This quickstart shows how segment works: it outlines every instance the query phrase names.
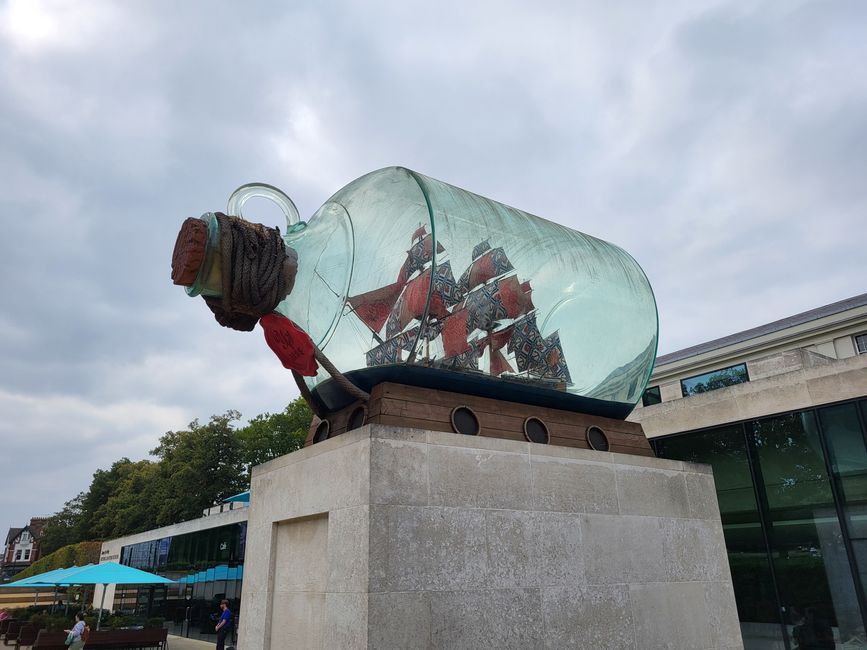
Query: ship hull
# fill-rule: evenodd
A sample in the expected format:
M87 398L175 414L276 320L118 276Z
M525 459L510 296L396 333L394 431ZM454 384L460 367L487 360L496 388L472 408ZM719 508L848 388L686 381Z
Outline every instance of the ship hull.
M577 412L620 420L625 419L634 408L634 404L602 400L582 396L551 388L540 387L538 383L490 376L482 373L470 373L430 367L405 364L390 364L350 371L344 374L354 384L369 393L378 384L390 382L428 388L432 390L442 390L543 407ZM315 386L311 392L321 411L335 412L351 404L355 400L329 378Z

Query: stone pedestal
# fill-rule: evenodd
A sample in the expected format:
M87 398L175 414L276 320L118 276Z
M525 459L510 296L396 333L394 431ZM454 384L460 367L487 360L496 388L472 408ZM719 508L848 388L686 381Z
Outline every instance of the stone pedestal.
M256 467L252 479L239 643L241 650L388 648L548 648L730 650L742 646L713 481L709 467L673 461L439 432L369 425Z

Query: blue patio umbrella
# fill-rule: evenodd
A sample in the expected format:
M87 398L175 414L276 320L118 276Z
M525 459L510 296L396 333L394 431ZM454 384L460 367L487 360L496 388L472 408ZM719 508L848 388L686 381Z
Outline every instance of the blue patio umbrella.
M107 562L84 567L69 573L61 578L57 583L63 585L70 585L103 584L103 591L97 625L97 631L100 626L103 607L108 584L171 584L173 581L158 575L114 562Z
M63 578L84 568L93 566L91 563L82 567L75 566L63 569L56 569L24 578L17 581L0 586L4 588L31 588L35 590L34 606L37 605L39 589L47 587L55 587L55 596L52 602L52 612L54 607L54 600L56 600L57 589L62 583L58 582Z
M250 502L250 492L249 490L229 497L223 500L225 503L232 502Z

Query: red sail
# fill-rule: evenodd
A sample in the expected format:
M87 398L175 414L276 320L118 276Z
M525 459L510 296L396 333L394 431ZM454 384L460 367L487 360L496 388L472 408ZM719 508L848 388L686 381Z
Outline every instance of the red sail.
M514 373L513 369L501 352L498 350L493 350L491 354L490 373L493 376L498 376L506 372Z
M504 252L502 248L498 247L489 250L480 257L474 261L461 277L459 281L465 291L470 290L484 283L493 278L513 270L513 267Z
M404 282L411 276L413 272L422 270L426 264L432 260L433 242L432 235L428 234L422 239L414 244L407 253L407 257L398 275L398 282ZM441 253L445 250L441 244L437 243L437 253Z
M506 313L509 318L515 318L530 311L534 308L530 295L518 281L517 276L509 276L498 281L498 290L495 294L495 298L499 300L505 309Z
M509 325L509 326L501 330L491 332L490 335L485 337L485 345L494 350L498 350L507 345L513 334L514 329L514 325Z
M431 278L431 268L427 268L418 276L407 283L402 299L398 304L399 314L399 330L403 329L412 320L421 319L424 313L430 288ZM428 316L440 319L448 316L450 312L444 303L441 293L433 291L431 295L428 311Z
M469 314L467 310L462 309L453 313L445 319L442 331L443 346L446 357L453 357L463 353L469 350L470 346L467 341L467 322Z
M347 299L359 318L374 332L379 332L393 309L403 287L404 282L397 282Z

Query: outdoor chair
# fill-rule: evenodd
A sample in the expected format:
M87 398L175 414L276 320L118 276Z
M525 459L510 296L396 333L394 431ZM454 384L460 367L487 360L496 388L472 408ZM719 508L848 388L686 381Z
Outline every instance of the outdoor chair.
M40 631L40 629L32 625L24 625L20 630L16 642L16 650L18 650L23 646L28 647L33 645Z
M0 637L2 637L6 632L10 623L16 619L8 618L0 622Z
M8 646L16 644L17 638L22 625L19 621L11 621L6 631L4 638L4 645Z
M39 631L35 641L30 650L68 650L65 641L68 633L62 632L50 632L44 629Z

